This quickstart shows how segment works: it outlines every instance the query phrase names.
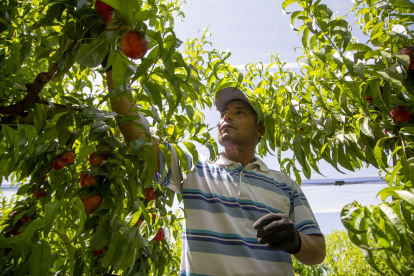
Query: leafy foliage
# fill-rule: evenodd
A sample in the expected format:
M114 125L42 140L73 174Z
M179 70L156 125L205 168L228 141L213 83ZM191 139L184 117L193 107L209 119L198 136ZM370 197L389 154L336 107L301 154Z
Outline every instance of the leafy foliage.
M247 64L245 75L227 62L231 53L205 49L207 32L199 39L189 40L182 51L177 51L182 43L174 33L174 16L182 14L177 1L155 0L103 0L115 8L114 19L107 31L104 20L95 11L93 1L81 0L48 1L44 0L21 1L7 0L2 5L0 21L0 83L1 113L0 173L3 178L12 180L19 186L18 195L22 196L13 207L13 213L4 213L1 219L0 249L5 255L0 262L3 274L39 274L47 271L63 275L119 273L138 275L178 273L177 258L170 253L170 243L179 237L181 218L166 209L173 204L174 194L152 182L156 165L150 142L157 135L168 165L171 156L163 143L171 143L177 150L182 165L187 163L181 149L182 144L193 156L193 162L197 161L194 143L202 144L210 150L210 158L215 159L217 147L205 124L201 109L211 107L214 94L228 86L240 87L248 94L258 113L259 121L266 126L266 134L260 142L258 152L262 156L276 151L282 170L295 175L297 182L301 182L300 172L310 179L312 170L319 174L318 162L323 159L338 170L355 171L368 164L378 168L390 186L380 192L384 204L366 207L353 203L343 208L342 219L351 241L361 248L368 263L381 275L386 271L375 256L379 254L385 260L387 268L399 276L413 272L414 225L413 162L413 120L395 123L390 113L394 106L404 106L413 112L414 76L408 71L410 60L408 55L398 53L402 47L414 45L412 27L414 3L406 0L356 0L352 11L356 16L358 25L367 38L367 42L359 42L352 34L352 26L342 17L338 17L321 1L285 0L282 5L286 11L294 2L301 10L290 12L292 27L302 38L303 56L298 59L302 67L300 74L284 68L285 64L277 55L272 56L272 64L264 68L263 63ZM120 36L127 31L136 31L149 42L148 53L136 62L129 60L119 49ZM128 123L134 124L138 118L143 123L138 125L146 134L149 140L139 139L123 145L118 126ZM126 96L134 106L131 110L139 116L122 116L110 111L109 102ZM50 166L66 151L74 151L76 159L58 171ZM115 89L108 93L105 73L98 67L105 59L112 68ZM80 175L88 171L98 178L99 184L80 186ZM104 164L90 166L88 159L94 150L105 156ZM167 229L167 240L158 243L153 239L160 226ZM157 198L148 202L144 198L144 190L150 187L156 188ZM84 203L92 199L100 203L96 210L85 212ZM281 160L281 152L291 149L295 157Z
M161 143L168 142L179 149L182 141L193 155L197 154L193 142L200 143L210 148L213 159L218 147L210 135L199 110L212 105L211 96L199 76L202 60L198 58L197 43L189 42L182 54L177 49L182 43L174 34L174 17L181 14L178 1L104 0L115 8L115 16L118 23L130 30L139 31L149 42L149 51L145 57L135 62L128 59L118 47L122 34L119 29L105 30L105 21L97 14L92 1L81 0L47 1L23 1L7 0L2 6L0 24L0 82L1 114L0 173L2 178L12 180L19 188L17 194L21 196L11 210L5 210L1 219L0 250L4 257L0 260L1 275L16 274L45 274L69 275L117 273L136 275L163 275L164 271L177 275L179 270L179 260L170 253L171 245L179 237L182 218L169 211L175 197L174 193L154 183L155 160L150 143L141 138L126 145L117 126L132 122L138 118L117 115L109 110L109 101L126 96L136 106L130 111L136 111L143 123L141 127L148 137L156 135ZM115 89L108 93L105 72L99 68L106 56L108 66L112 66ZM77 156L73 163L65 164L62 169L52 169L51 165L69 150ZM103 164L91 165L88 158L95 151L105 156ZM98 179L90 185L80 185L82 173L89 173ZM150 201L145 200L145 190L150 187L155 189L157 197ZM159 242L153 239L161 227L165 229L167 239Z
M412 13L414 5L411 1L356 1L352 11L356 16L358 25L368 38L366 43L360 43L352 34L352 28L344 18L335 16L329 7L319 2L286 0L282 5L286 9L291 3L298 3L302 10L290 13L293 25L299 20L304 23L296 30L301 34L304 54L301 60L304 64L301 69L302 75L289 78L291 84L289 88L297 98L297 102L303 106L306 117L297 117L298 121L305 122L309 128L303 130L302 138L293 140L310 141L301 145L304 152L302 161L298 158L305 176L310 177L307 162L313 167L314 160L324 159L339 171L341 167L351 171L361 168L364 163L374 165L384 176L390 186L378 193L385 202L377 206L364 207L355 202L344 207L341 216L351 241L361 248L367 261L378 274L385 275L385 269L379 266L378 259L374 255L380 256L386 263L386 267L396 275L409 275L414 269L412 217L414 213L413 174L414 143L412 127L413 120L410 113L408 121L395 123L390 112L394 106L404 106L413 112L414 76L408 70L411 56L399 53L400 49L414 44L412 28ZM294 150L296 155L301 152Z
M306 276L329 275L377 275L376 271L367 263L360 249L349 240L345 230L337 231L339 230L333 230L327 235L325 237L327 248L326 258L322 264L310 266L306 266L301 263L295 258L293 258L293 264L296 275ZM384 259L379 255L381 254L374 253L373 257L385 275L393 275L392 271L388 268Z

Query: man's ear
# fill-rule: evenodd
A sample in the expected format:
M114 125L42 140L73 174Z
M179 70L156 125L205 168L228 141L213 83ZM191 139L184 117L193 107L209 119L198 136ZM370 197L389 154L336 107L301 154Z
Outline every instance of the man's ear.
M265 126L263 125L258 125L258 127L257 125L258 129L257 133L259 137L263 137L265 133Z

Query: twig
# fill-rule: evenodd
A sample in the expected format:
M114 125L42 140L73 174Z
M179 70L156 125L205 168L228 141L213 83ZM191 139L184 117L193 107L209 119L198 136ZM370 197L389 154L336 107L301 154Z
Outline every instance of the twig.
M33 83L29 83L25 85L27 89L27 94L23 100L17 102L16 104L8 106L0 106L0 114L6 114L15 116L24 115L24 112L30 108L32 104L40 101L39 96L40 93L44 87L50 80L54 75L58 69L59 63L57 60L47 72L43 72L38 74L35 79ZM68 48L68 53L73 49L77 42L75 39Z

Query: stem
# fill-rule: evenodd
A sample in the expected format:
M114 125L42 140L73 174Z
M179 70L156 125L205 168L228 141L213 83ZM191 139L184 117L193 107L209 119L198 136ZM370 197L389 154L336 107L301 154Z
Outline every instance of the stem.
M330 37L326 36L324 32L323 34L325 38L326 37L329 41L332 46L337 50L342 58L342 59L346 59L345 58L343 54L340 50L333 42ZM317 23L315 24L321 29L320 25Z
M46 84L47 84L57 71L59 63L57 60L50 68L47 72L42 72L37 75L33 83L26 84L27 94L23 100L17 102L16 104L8 106L0 106L0 114L5 114L17 116L21 115L32 106L32 104L40 101L39 96L40 93ZM72 50L77 41L75 39L68 48L68 49Z
M391 54L393 54L393 40L391 36L390 38L390 46ZM390 16L390 11L388 11L388 25L389 31L391 31L390 28L391 17ZM388 5L390 4L389 1L390 0L387 0Z

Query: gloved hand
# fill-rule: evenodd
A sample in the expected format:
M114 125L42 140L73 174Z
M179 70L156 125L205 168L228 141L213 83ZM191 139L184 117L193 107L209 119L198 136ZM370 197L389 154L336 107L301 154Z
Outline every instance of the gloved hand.
M295 254L299 252L301 248L301 239L298 231L295 227L294 223L289 219L287 215L279 213L272 213L264 216L255 222L253 226L257 231L256 233L259 243L266 244L266 247L273 249L280 249L291 254Z

